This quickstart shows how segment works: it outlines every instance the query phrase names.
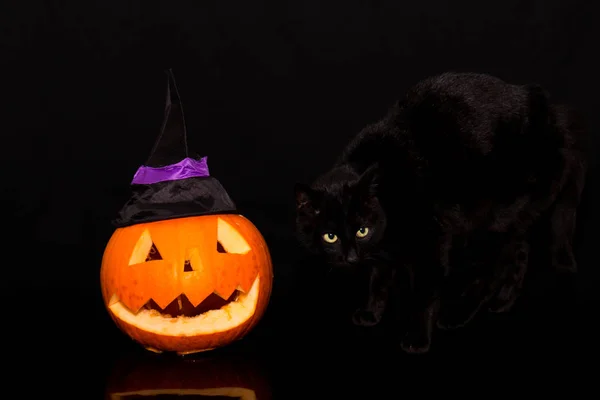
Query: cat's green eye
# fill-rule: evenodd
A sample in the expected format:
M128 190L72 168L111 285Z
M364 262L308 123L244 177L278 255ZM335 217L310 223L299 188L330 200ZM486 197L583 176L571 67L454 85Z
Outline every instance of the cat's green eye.
M327 233L323 235L323 237L324 241L328 243L335 243L338 239L337 235L336 235L332 233Z
M367 236L369 232L369 229L366 227L360 227L356 233L356 236L359 238L363 238Z

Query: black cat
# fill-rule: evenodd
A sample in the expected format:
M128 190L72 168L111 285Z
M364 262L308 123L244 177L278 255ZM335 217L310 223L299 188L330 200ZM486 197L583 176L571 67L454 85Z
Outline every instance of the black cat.
M572 248L576 212L585 179L586 163L583 131L569 108L551 104L546 93L536 85L517 86L484 74L446 73L420 82L378 122L363 129L349 144L333 168L310 185L296 184L297 215L296 219L298 240L310 250L338 267L356 266L369 271L370 277L368 302L352 316L355 324L367 326L379 323L393 290L406 282L409 308L401 349L414 354L429 351L433 327L452 328L463 326L484 306L495 313L509 310L519 295L527 269L531 230L546 221L554 267L576 272Z

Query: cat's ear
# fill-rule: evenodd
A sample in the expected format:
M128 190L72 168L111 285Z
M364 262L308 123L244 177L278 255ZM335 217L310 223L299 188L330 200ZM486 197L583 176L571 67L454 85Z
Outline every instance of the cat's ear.
M296 183L295 186L296 206L297 210L314 210L314 203L316 196L315 192L309 185L302 183Z
M369 195L376 195L378 191L378 187L380 180L381 172L380 167L378 163L374 163L365 170L361 175L358 180L358 184L362 192Z

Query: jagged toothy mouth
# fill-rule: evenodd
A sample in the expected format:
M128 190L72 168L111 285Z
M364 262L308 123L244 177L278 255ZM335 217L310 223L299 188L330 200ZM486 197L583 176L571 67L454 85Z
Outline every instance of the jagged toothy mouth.
M213 310L219 310L228 304L236 301L242 292L238 290L235 290L228 299L224 299L214 293L212 293L198 305L194 307L185 294L180 295L167 306L163 309L152 299L147 302L142 308L143 310L156 311L166 318L181 317L195 317L197 316Z
M255 311L259 295L260 277L256 277L248 293L237 290L226 300L212 294L195 308L184 295L178 297L166 307L162 309L151 300L137 312L133 312L119 300L118 296L113 295L108 306L109 310L120 320L143 330L169 336L188 336L213 333L229 330L240 325L252 317Z

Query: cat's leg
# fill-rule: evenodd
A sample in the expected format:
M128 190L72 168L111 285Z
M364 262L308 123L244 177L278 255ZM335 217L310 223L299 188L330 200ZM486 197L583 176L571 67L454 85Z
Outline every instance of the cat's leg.
M370 274L368 296L365 306L356 310L352 316L352 320L355 325L362 326L373 326L380 322L388 302L390 292L394 279L395 271L387 265L378 264L370 267Z
M585 165L572 159L569 175L561 191L557 196L550 212L550 225L552 260L553 267L560 272L568 272L572 273L577 271L577 266L572 247L575 232L576 216L576 211L580 201L585 179ZM528 264L529 244L522 240L515 243L513 265L508 266L507 278L490 304L489 310L496 313L509 311L514 305L521 292Z
M553 237L552 252L552 263L554 268L560 272L567 272L572 273L577 272L577 263L573 251L572 245L575 227L576 215L576 208L565 209L557 210L552 217L552 233Z
M585 180L585 169L584 165L575 161L570 161L571 168L567 179L561 192L557 195L550 214L550 225L552 260L553 267L560 272L568 272L572 273L577 271L577 266L572 247L575 231L577 208L579 204ZM507 279L491 303L489 308L490 312L506 312L512 308L521 292L528 263L529 245L524 240L516 243L516 251L513 265L508 270Z
M446 234L441 236L436 244L435 250L426 256L433 256L429 264L408 266L410 285L409 312L407 316L406 332L400 344L402 351L411 354L419 354L426 353L430 350L433 331L437 321L440 304L439 293L444 277L449 274L449 255L453 238L451 234Z
M490 290L490 278L485 278L481 277L473 280L465 289L462 284L463 290L459 293L450 295L447 293L442 297L441 302L442 311L437 321L437 325L440 329L447 330L462 328L472 320L492 294Z
M575 233L576 221L576 212L579 205L585 181L585 167L580 163L573 163L571 174L562 191L559 195L554 205L551 217L552 253L552 262L557 271L562 272L570 272L572 273L577 271L577 264L573 252L573 242Z
M529 245L526 240L520 239L513 242L507 249L507 254L501 259L504 263L504 268L506 274L498 290L489 303L489 311L497 313L509 311L513 307L521 292L523 285L528 265L529 251Z
M520 246L516 245L522 243L519 236L511 236L490 234L485 241L477 243L477 248L465 248L466 252L472 256L476 254L475 259L466 258L472 264L468 270L457 276L451 276L444 284L444 290L442 294L440 316L437 323L438 327L445 330L456 329L463 327L469 323L477 314L494 296L502 285L507 287L503 289L509 293L515 293L513 286L521 284L527 262L526 242ZM517 252L523 246L524 252L525 258L519 265L515 260ZM509 280L508 275L514 278Z
M426 353L430 350L432 339L432 334L436 323L439 306L439 298L436 296L430 296L432 297L420 299L417 303L413 310L408 316L408 329L400 344L402 350L407 353L412 354L421 354Z

